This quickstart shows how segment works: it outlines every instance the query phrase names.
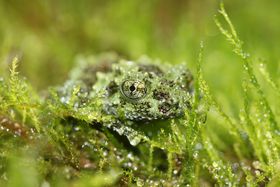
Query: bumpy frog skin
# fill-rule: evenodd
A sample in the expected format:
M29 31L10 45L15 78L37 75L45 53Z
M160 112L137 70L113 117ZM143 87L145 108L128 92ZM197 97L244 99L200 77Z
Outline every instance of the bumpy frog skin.
M137 61L132 61L120 60L116 58L106 58L102 57L94 63L85 63L73 70L71 78L61 90L62 96L69 95L72 85L79 86L80 90L79 96L80 100L79 105L88 105L91 98L101 95L102 108L100 108L100 112L107 115L111 115L115 121L110 124L104 124L121 134L126 135L132 145L136 145L141 140L133 141L133 137L138 133L131 127L137 123L137 125L151 123L156 120L164 120L183 116L186 110L190 110L191 106L193 90L193 79L192 75L185 65L168 65L153 61L147 58L143 58Z

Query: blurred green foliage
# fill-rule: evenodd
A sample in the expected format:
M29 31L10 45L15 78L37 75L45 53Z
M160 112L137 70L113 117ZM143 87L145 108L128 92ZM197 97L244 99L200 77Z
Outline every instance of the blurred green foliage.
M256 97L252 92L247 93L243 91L245 79L243 64L238 56L233 53L231 48L216 26L213 18L219 7L219 2L212 0L169 0L135 1L121 0L93 1L89 0L79 1L69 0L53 1L38 1L0 0L0 75L5 77L9 75L9 69L15 56L19 58L19 70L22 76L26 77L34 89L43 93L50 86L59 85L67 79L67 75L79 55L92 55L108 51L116 52L128 59L136 59L144 54L172 63L178 63L186 61L191 70L195 73L200 41L204 41L204 46L202 73L209 86L212 94L221 108L236 124L239 118L245 118L246 124L250 120L240 114L243 110L244 95L248 94L249 100ZM252 67L263 91L279 122L279 97L262 77L257 64L263 63L272 79L278 84L280 80L280 70L278 52L280 48L280 21L279 17L280 7L280 2L276 0L264 1L237 0L233 1L224 1L228 13L232 20L242 41L245 41L244 47L250 54ZM236 137L229 135L230 122L224 121L221 114L210 111L203 135L204 141L209 143L209 147L214 147L215 151L207 150L213 160L218 159L220 155L226 160L235 161L240 158L236 152ZM36 120L37 109L32 109L31 105L39 105L39 99L19 102L18 107L24 106L20 115L25 117L33 126L39 130ZM253 164L255 158L266 157L269 146L265 145L260 153L249 146L246 158L242 152L242 162ZM13 172L26 156L9 158L11 178L24 178L23 165L19 167L19 173ZM261 131L266 128L260 126L255 137L256 141L254 146L260 145L262 140ZM279 176L279 167L277 163L273 171L274 176L271 185L277 186L277 176ZM221 164L213 161L212 173L219 176L219 171L214 171ZM37 180L22 180L28 185L37 185ZM229 179L232 173L226 166L223 171ZM29 168L26 173L31 176L35 176L34 168ZM86 176L76 183L81 186L84 180L89 183ZM7 96L14 105L17 101L12 96ZM29 91L28 85L18 83L14 85L20 85ZM9 106L1 105L0 110L8 110ZM211 185L216 180L222 185L217 178L209 179ZM116 180L116 176L108 175L112 180ZM248 103L258 104L259 100L252 101ZM270 159L264 158L260 163L264 163ZM10 186L17 186L16 180ZM106 176L107 172L96 176ZM253 124L259 124L253 118ZM253 182L249 174L248 181ZM20 92L25 97L27 92ZM7 87L2 87L0 90L4 91ZM99 184L107 184L105 180ZM1 134L1 139L6 137ZM254 138L248 141L254 142ZM35 163L32 156L31 161ZM218 155L213 155L214 151ZM6 150L2 155L6 154Z

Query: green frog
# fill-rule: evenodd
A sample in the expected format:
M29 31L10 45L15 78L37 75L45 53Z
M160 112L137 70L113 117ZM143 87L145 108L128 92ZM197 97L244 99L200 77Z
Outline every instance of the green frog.
M182 117L192 108L193 96L194 92L193 85L193 77L190 71L185 64L176 65L164 64L159 61L143 57L135 61L124 60L112 54L106 54L93 59L81 60L71 73L70 78L58 91L61 103L66 104L72 103L74 110L78 112L84 109L84 114L89 116L93 115L90 111L97 113L100 117L92 118L93 125L97 123L116 132L120 135L127 137L131 145L135 146L142 140L149 141L151 132L146 133L139 131L142 127L155 126L157 122ZM73 94L76 96L73 101Z

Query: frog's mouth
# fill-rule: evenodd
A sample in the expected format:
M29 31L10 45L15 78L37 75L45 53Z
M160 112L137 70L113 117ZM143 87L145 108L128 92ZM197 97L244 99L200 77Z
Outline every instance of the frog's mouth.
M183 117L185 112L184 111L183 109L179 109L177 106L176 108L167 103L163 103L159 105L157 111L155 112L150 112L149 110L145 111L140 109L140 110L132 112L124 112L125 119L132 121L137 121L135 122L141 121L145 121L149 122L161 120L165 120L170 119Z

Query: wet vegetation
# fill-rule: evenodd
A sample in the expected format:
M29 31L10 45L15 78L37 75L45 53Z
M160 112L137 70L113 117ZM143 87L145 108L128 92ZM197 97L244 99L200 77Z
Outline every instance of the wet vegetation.
M135 1L74 2L70 1L55 2L51 1L42 2L38 1L24 5L16 1L1 1L0 6L0 35L1 43L0 64L1 68L0 91L0 186L215 186L279 186L280 166L279 69L277 51L279 42L276 37L280 27L277 17L277 1L273 2L269 5L256 2L254 7L248 2L225 2L229 16L223 4L195 1L153 1L149 2ZM72 86L67 102L58 94L56 88L68 79L69 73L75 62L86 58L90 60L107 51L117 54L123 59L136 60L142 55L147 55L154 59L162 59L161 63L177 64L182 62L191 70L194 77L194 93L191 107L186 110L184 117L157 121L152 124L155 128L137 128L134 138L141 141L138 145L103 124L115 117L100 112L102 103L98 97L94 98L90 105L76 108L78 88ZM143 138L140 134L151 131L150 139ZM264 7L271 9L269 13L260 12ZM263 14L267 16L264 22L261 18ZM233 12L239 6L238 13Z

